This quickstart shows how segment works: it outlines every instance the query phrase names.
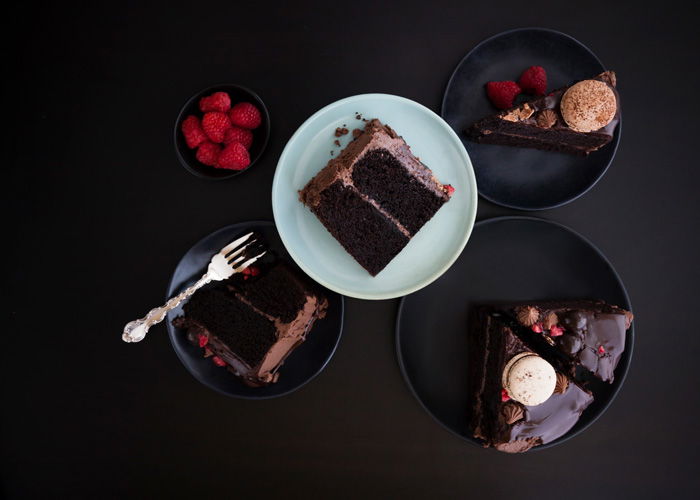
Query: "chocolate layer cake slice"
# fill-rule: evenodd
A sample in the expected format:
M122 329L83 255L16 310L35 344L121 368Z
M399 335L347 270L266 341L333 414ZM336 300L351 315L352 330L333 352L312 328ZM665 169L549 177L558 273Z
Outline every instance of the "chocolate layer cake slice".
M519 305L503 306L499 309L517 322L516 328L520 327L539 344L542 351L550 353L556 351L556 358L553 362L569 373L574 374L578 365L592 373L599 379L612 383L615 369L625 348L626 334L633 319L632 313L616 306L607 304L602 301L578 300L576 301L561 301L533 302Z
M620 120L619 96L616 90L616 77L614 72L607 71L594 77L554 91L547 95L520 104L512 108L481 119L472 125L465 133L474 142L522 147L584 155L601 148L612 140L614 131Z
M245 274L236 274L227 280L195 293L183 307L184 314L173 321L174 326L187 330L188 340L204 349L204 357L211 357L216 364L226 367L250 386L256 387L276 382L279 376L279 370L287 356L306 339L316 320L324 317L329 302L315 287L285 264L280 261L273 264L249 268Z
M576 424L582 413L593 400L593 396L563 373L556 371L550 363L533 351L512 329L510 320L491 306L481 306L474 310L470 318L469 340L469 375L470 425L474 436L482 440L485 447L493 447L500 451L513 453L526 451L535 446L548 443L564 435Z
M347 145L337 158L332 159L300 192L300 201L310 208L326 228L354 259L374 277L406 246L409 241L452 195L453 187L440 183L426 166L410 151L410 147L394 130L377 119L367 122L363 131Z

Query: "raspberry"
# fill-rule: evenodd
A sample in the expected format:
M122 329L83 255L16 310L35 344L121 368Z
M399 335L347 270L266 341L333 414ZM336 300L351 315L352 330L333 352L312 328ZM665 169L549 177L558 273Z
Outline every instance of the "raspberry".
M184 119L181 125L181 129L188 147L192 149L200 145L202 142L207 141L207 137L203 130L199 119L195 115L190 115Z
M562 327L555 325L550 328L550 329L549 333L551 337L555 337L560 336L563 334L564 330Z
M226 365L226 363L218 356L214 356L213 355L212 360L217 366L222 367Z
M226 131L224 138L224 144L228 145L234 142L240 142L246 149L250 149L253 141L253 133L249 130L235 126L233 126Z
M224 112L206 112L202 119L202 128L211 141L217 143L222 143L224 138L225 133L231 126L229 118Z
M515 97L522 91L516 82L510 81L493 81L486 84L486 91L489 98L494 106L500 109L507 109L512 107Z
M542 333L543 330L542 327L541 323L536 323L531 326L532 331L536 333Z
M246 102L242 102L233 106L229 112L229 116L233 124L246 129L256 129L262 122L262 116L260 112L253 104Z
M218 158L221 151L221 147L217 144L207 141L200 145L196 153L196 157L199 162L205 165L211 166L215 166Z
M199 107L202 112L218 111L219 112L227 112L231 106L231 101L229 95L225 92L216 92L207 97L203 97L199 102Z
M502 389L501 392L501 401L504 402L505 402L511 399L506 389Z
M201 333L197 334L198 342L200 348L204 347L208 344L208 340L209 340L207 336Z
M518 82L523 92L536 95L543 95L546 93L547 85L547 78L545 70L540 66L531 66L522 73Z
M454 193L455 189L453 186L448 184L449 185L444 185L444 189L448 195L449 196L450 196Z
M218 168L222 168L236 170L241 170L246 168L250 163L250 158L248 152L242 144L237 142L235 142L226 146L220 154L216 165Z
M606 351L602 345L601 344L598 348L598 354L602 356L603 355L604 355Z
M242 274L248 276L256 276L260 274L260 269L257 267L252 265L242 270Z

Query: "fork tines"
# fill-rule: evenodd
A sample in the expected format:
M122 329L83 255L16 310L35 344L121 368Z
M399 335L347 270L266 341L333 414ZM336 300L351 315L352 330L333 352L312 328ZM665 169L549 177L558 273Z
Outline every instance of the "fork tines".
M250 232L231 243L222 249L220 253L226 258L229 265L234 268L234 272L240 272L259 259L266 253L266 249L254 232Z

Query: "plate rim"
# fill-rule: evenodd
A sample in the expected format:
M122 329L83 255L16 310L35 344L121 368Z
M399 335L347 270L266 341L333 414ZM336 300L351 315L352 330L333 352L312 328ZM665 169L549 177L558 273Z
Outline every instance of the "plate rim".
M326 368L335 355L344 332L345 320L345 298L342 294L338 294L340 301L340 325L334 345L329 355L314 374L300 384L283 392L276 394L253 396L234 394L224 391L211 384L205 379L198 376L190 370L181 353L175 344L175 329L166 317L166 328L171 346L186 371L198 382L210 389L220 394L237 399L248 400L268 400L286 396L304 387L319 376ZM275 229L278 233L276 224L272 221L260 219L244 221L226 225L215 230L200 238L186 250L176 264L166 287L165 298L166 302L172 295L170 291L174 285L175 272L188 254L205 240L217 234L222 233L240 226L268 225Z
M461 140L454 130L441 116L422 104L402 96L384 93L364 93L342 98L324 106L307 118L296 130L288 140L278 160L273 179L271 192L273 216L280 238L288 253L299 267L310 277L323 286L335 292L349 297L367 300L385 300L399 298L415 292L429 285L445 273L461 255L471 235L475 225L478 205L478 188L476 182L476 178L470 156ZM398 101L425 111L430 116L442 127L457 145L463 160L466 160L466 170L469 187L471 192L470 209L467 222L468 228L454 253L440 269L424 280L412 286L391 292L377 293L359 293L346 290L342 287L329 282L309 269L291 247L277 224L279 211L276 200L281 182L280 167L290 153L290 146L306 128L310 126L321 114L352 101L368 98L380 98Z
M634 350L636 324L633 322L628 332L629 345L625 349L627 356L626 364L621 373L615 373L617 382L609 399L592 419L579 429L574 432L568 431L562 436L549 443L537 446L524 453L535 452L557 446L583 433L603 415L617 397L627 378L632 363ZM400 323L405 302L410 296L401 298L397 312L395 326L395 353L402 377L411 394L427 414L444 429L461 440L477 447L484 449L481 443L472 437L460 434L442 421L430 410L418 394L408 375L401 351L401 332ZM475 224L475 228L485 226L489 224L513 220L522 220L540 222L553 225L568 232L590 246L594 251L610 268L614 277L619 284L628 310L633 312L629 294L619 274L608 258L604 255L600 249L587 238L573 229L559 222L539 217L524 215L512 215L510 216L498 216L480 220Z
M443 94L440 111L441 118L445 115L447 97L457 72L464 63L479 49L484 45L500 37L523 31L535 31L553 34L569 39L580 46L593 57L604 71L606 67L594 52L587 46L574 37L555 29L532 26L510 29L493 35L481 41L471 49L458 63L451 74ZM527 207L498 200L485 194L479 189L478 194L484 199L494 204L508 208L532 212L536 212L558 208L573 202L588 193L605 175L615 159L621 139L623 120L620 112L619 122L610 145L612 149L610 159L595 180L587 187L577 194L556 204L533 207Z

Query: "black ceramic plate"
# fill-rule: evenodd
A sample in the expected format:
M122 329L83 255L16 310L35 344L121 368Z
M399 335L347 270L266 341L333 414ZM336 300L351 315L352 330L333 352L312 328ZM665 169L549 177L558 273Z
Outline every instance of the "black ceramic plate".
M538 210L556 207L571 202L589 190L603 175L612 161L619 143L621 124L617 127L611 143L586 157L521 148L474 143L466 139L464 130L477 120L497 111L487 98L484 85L489 81L517 80L523 70L533 65L544 66L548 77L548 88L552 90L598 74L605 70L598 58L585 46L568 35L547 29L527 28L505 32L481 42L457 66L447 86L442 105L442 116L459 135L468 151L474 167L479 192L485 199L504 206L525 210Z
M467 397L467 317L470 306L480 303L527 300L594 298L631 309L626 291L618 275L602 253L582 236L560 224L529 217L502 217L477 223L465 251L448 272L430 286L403 299L398 314L396 330L396 345L399 364L410 389L429 414L450 431L468 441L480 444L471 434L467 425L468 402ZM616 369L614 383L592 382L590 386L595 398L594 402L585 410L577 424L565 435L555 441L532 449L537 450L555 445L581 432L597 419L609 405L623 384L631 359L634 341L634 323L627 335L626 348Z
M230 396L251 399L264 399L285 395L301 387L317 376L325 367L335 352L342 333L344 306L344 297L330 290L322 289L329 301L329 305L326 317L316 322L305 342L292 352L281 368L278 382L265 387L253 388L247 386L238 378L225 369L217 366L209 359L203 358L202 350L187 342L185 331L172 326L171 321L177 316L182 314L182 305L169 313L166 320L170 340L178 356L187 369L198 381L217 391ZM177 294L196 281L204 273L213 254L238 237L250 231L255 231L262 235L273 252L292 266L296 267L281 242L274 224L270 222L255 221L239 223L225 227L207 236L194 245L183 257L176 268L168 287L167 298Z

